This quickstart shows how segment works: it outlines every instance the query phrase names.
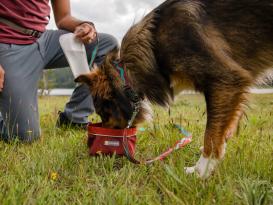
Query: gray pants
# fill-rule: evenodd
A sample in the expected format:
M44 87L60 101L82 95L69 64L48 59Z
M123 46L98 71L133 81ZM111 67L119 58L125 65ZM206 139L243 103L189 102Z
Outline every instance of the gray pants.
M58 30L56 31L50 30L44 33L37 42L29 45L0 44L0 63L5 71L4 89L0 94L0 135L2 139L8 141L17 137L23 141L30 142L40 137L40 128L37 98L38 82L44 69L67 67L68 63L60 46L59 41L59 37L68 31ZM79 123L87 123L88 117L94 110L92 98L86 85L79 85L74 91L64 110L65 114L72 122ZM95 62L99 65L103 61L105 54L117 46L117 40L113 37L107 34L99 34L100 44ZM93 43L86 46L88 56L91 57L92 52L96 44Z

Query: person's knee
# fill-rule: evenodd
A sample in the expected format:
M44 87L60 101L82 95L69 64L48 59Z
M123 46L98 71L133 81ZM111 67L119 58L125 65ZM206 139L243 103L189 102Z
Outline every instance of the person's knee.
M106 33L107 38L106 38L109 44L109 47L111 47L111 50L116 47L119 47L119 44L117 38L116 39L113 35L107 34Z
M114 49L114 48L119 47L119 43L117 39L118 38L116 38L112 35L104 33L100 33L99 36L100 51L104 53L107 53Z

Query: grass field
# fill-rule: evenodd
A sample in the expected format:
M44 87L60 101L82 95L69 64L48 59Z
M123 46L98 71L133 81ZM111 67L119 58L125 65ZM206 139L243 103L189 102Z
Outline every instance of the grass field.
M180 139L179 133L168 126L172 122L180 124L193 134L193 142L183 149L174 153L163 162L158 162L150 166L137 166L132 164L124 158L102 157L93 158L89 156L86 144L86 135L85 131L55 129L55 123L57 116L57 111L62 109L67 99L62 97L43 97L40 101L41 124L43 132L42 139L30 145L26 145L17 143L7 144L0 142L0 204L114 204L204 204L210 205L215 204L225 205L232 204L273 204L273 94L269 95L251 95L251 108L247 111L248 117L241 122L239 132L229 142L225 159L217 170L213 177L206 181L202 181L193 175L185 175L183 168L187 166L192 166L199 158L199 148L202 144L202 137L204 130L206 117L204 100L202 96L196 95L182 95L171 108L170 113L163 109L155 107L154 121L149 124L143 124L146 130L138 133L137 158L149 158L155 156L174 144L176 140ZM98 121L98 117L91 115L92 121Z

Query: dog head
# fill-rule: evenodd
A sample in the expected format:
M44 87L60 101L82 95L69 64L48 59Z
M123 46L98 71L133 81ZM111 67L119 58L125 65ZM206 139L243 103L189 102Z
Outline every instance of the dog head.
M102 121L103 127L119 129L126 127L133 114L134 110L134 103L126 93L124 89L124 84L113 62L118 60L119 49L115 49L107 55L103 64L99 67L95 67L91 72L87 74L81 75L74 81L84 83L88 86L92 95L95 108L97 114L101 117ZM133 127L140 123L149 118L150 118L151 114L149 103L145 100L141 100L139 110L133 123Z

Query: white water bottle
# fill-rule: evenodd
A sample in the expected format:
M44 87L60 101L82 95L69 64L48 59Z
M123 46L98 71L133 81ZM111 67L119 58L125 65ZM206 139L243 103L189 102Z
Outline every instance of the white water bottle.
M84 44L78 39L76 37L73 33L68 33L60 36L59 41L64 53L72 71L74 78L77 78L79 75L89 73L89 68L87 60L87 56Z

